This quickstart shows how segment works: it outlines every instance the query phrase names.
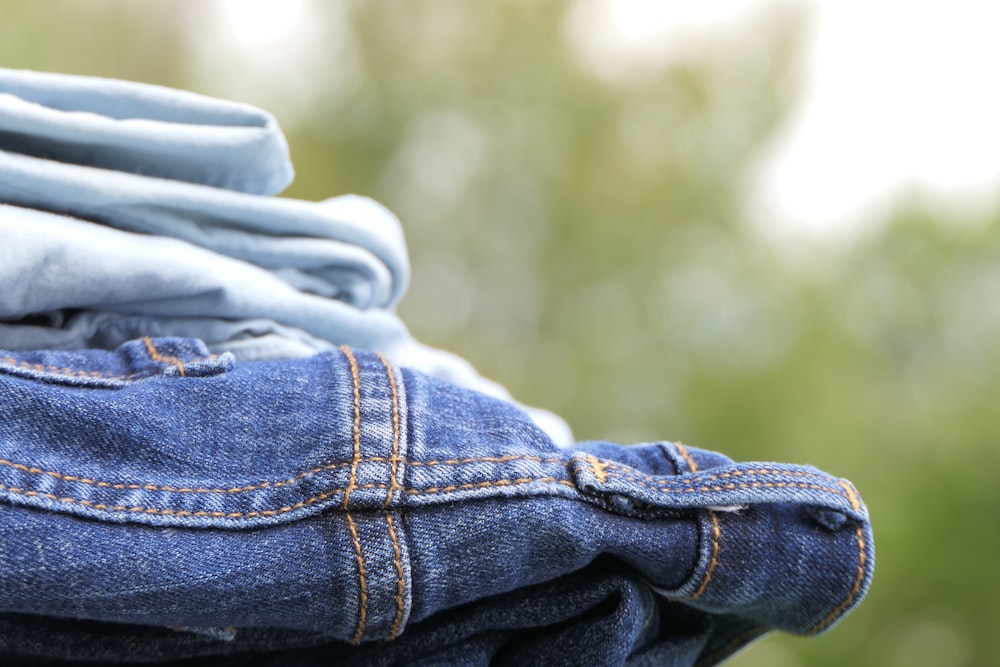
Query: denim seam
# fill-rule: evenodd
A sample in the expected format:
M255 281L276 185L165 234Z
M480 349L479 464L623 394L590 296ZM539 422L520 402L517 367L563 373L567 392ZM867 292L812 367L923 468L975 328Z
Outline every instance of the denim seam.
M180 376L185 376L184 363L176 357L163 355L158 350L150 337L143 337L142 340L146 348L151 359L158 362L172 365L176 367Z
M405 581L400 544L391 513L387 512L386 517L387 525L394 553L394 563L397 575L396 604L396 611L389 631L385 638L387 640L392 640L399 636L405 608Z
M335 488L291 505L269 510L257 510L249 512L197 511L185 510L178 510L122 505L110 506L102 503L44 492L35 491L0 483L0 490L5 490L13 494L31 497L40 497L64 503L77 504L103 511L114 512L128 512L181 517L243 518L271 517L306 507L341 493L346 492L347 488ZM538 482L562 485L576 490L576 486L572 481L550 477L539 478L527 477L528 478L505 479L443 487L431 487L424 489L401 489L405 493L411 495L426 495L473 489L521 485ZM357 484L353 489L387 489L390 485L381 483Z
M357 484L342 488L333 488L294 504L270 510L261 510L250 512L214 512L158 509L135 506L110 506L76 498L29 490L0 483L0 487L16 494L43 497L64 502L80 504L103 510L130 511L179 516L204 516L232 518L270 516L288 512L326 499L337 494L360 489L389 489L392 485L383 483ZM561 485L576 489L576 485L571 480L548 477L525 477L466 483L442 487L408 488L398 484L398 491L408 495L421 495L540 482ZM151 485L118 485L49 472L1 459L0 464L35 474L51 475L66 481L75 481L92 485L118 489L137 489L183 493L197 492L202 493L232 493L266 487L266 485L233 489L194 489L163 487ZM811 488L842 496L846 494L824 487L794 483L752 482L748 483L668 489L663 487L658 491L691 493L707 491L720 491L741 488L782 488L786 487ZM280 483L273 483L269 485L279 487Z
M353 427L353 456L349 483L344 493L343 506L353 543L358 570L359 589L360 593L359 615L355 631L350 641L353 645L359 645L363 636L367 618L368 595L365 564L360 540L355 522L349 510L350 493L357 484L357 471L361 458L361 417L360 384L359 370L356 358L347 346L339 348L349 362L352 377L354 420Z
M353 465L354 461L339 462L301 473L296 477L286 481L268 482L250 486L229 488L187 487L176 487L147 484L137 484L113 483L49 471L0 458L0 465L17 469L31 474L51 476L62 481L77 482L101 488L112 488L118 490L143 490L179 493L207 493L232 494L256 490L286 486L299 481L304 477L317 472L322 472ZM397 482L394 487L401 492L412 494L425 492L432 493L440 491L435 486L427 489L407 488ZM512 480L498 480L498 483L523 483L527 481L555 481L551 476L543 478L520 478ZM351 487L356 489L389 488L391 484L355 484ZM387 462L389 457L375 457L366 459L361 459L358 463L377 462ZM324 497L348 490L346 488L332 489ZM449 491L458 488L473 488L467 484L459 487L447 487ZM418 462L405 461L412 465Z
M855 529L855 536L858 548L858 562L855 581L846 598L823 619L804 634L811 635L821 632L828 627L842 615L852 604L861 590L865 575L865 566L867 561L866 546L862 525L857 525ZM856 511L860 509L860 502L850 485L845 482L840 482L850 498L851 505Z
M357 489L387 489L395 487L399 492L409 495L421 495L491 487L518 485L535 482L542 482L562 485L575 489L576 485L571 480L548 477L523 477L467 483L442 487L408 488L398 482L394 485L381 483L359 484L355 482L344 488L334 488L294 504L271 510L261 510L247 513L237 512L214 512L171 510L162 510L140 507L110 506L67 496L61 497L54 494L27 490L0 483L0 487L21 495L39 496L64 502L74 502L100 509L139 511L179 516L247 517L272 516L303 507L328 498L339 493L345 493L345 510L350 493ZM172 487L166 486L112 483L59 473L0 459L0 465L14 468L31 474L51 476L64 481L77 482L102 488L112 488L118 490L145 490L178 493L210 493L229 494L287 485L294 481L265 483L258 485L225 489ZM841 496L848 496L845 492L818 485L787 482L761 482L757 481L736 484L693 486L672 488L662 487L651 487L658 491L689 493L731 490L741 488L809 488ZM387 461L386 457L375 459L366 459L326 466L323 470L370 461ZM301 478L313 472L301 473Z
M131 483L114 483L52 471L11 461L6 459L0 459L0 466L10 467L33 474L50 476L63 481L76 482L101 488L110 488L118 490L143 490L176 493L203 493L234 494L269 488L277 488L292 485L311 475L354 465L354 460L342 461L312 468L285 480L228 488L214 487L177 487L162 485ZM398 457L375 457L361 458L358 463L405 463L410 466L425 467L448 465L460 465L483 462L498 463L520 460L526 460L544 463L567 463L564 459L517 455L513 456L439 460L434 460L425 462L411 461ZM401 491L403 487L397 482L396 488ZM369 486L362 488L377 488Z
M262 489L283 487L297 482L307 476L312 474L349 466L354 462L350 461L340 462L306 471L288 480L275 482L268 482L240 487L225 488L197 487L177 487L161 485L130 483L115 483L51 471L14 462L4 459L0 459L0 465L13 468L33 474L50 476L63 481L76 482L101 488L110 488L118 490L143 490L176 493L206 493L233 494Z
M43 373L48 373L67 377L124 380L131 380L141 377L151 377L158 374L146 371L127 374L119 374L100 371L92 371L32 363L12 357L2 357L0 362L13 368L7 369L0 367L0 371L7 370L28 370ZM187 362L183 361L176 357L162 354L156 347L151 338L143 336L142 340L150 358L154 361L176 367L180 376L186 376L185 364L213 360L217 355L210 355L206 357L198 357Z
M710 561L699 586L689 599L695 600L702 596L710 583L714 572L718 565L721 539L721 528L717 514L709 508L707 512L712 524L712 553ZM691 473L696 473L698 469L697 463L682 444L676 442L675 447L687 464Z
M0 490L5 490L16 495L31 497L39 497L63 503L82 505L97 510L111 512L123 512L182 517L228 518L232 519L268 517L275 516L303 508L344 492L345 488L332 489L297 503L271 510L260 510L248 512L237 512L177 510L140 506L112 505L39 491L35 491L0 483ZM376 488L387 488L385 484L365 484L354 487L363 489Z
M405 609L405 582L401 548L398 535L394 525L392 513L388 511L395 493L402 488L397 478L400 460L399 451L401 434L400 419L399 393L393 368L389 361L380 353L376 355L385 368L391 393L392 405L393 439L391 456L390 483L383 506L387 509L385 513L388 531L392 546L397 577L396 592L396 611L386 639L391 640L396 638L400 631Z
M723 484L694 486L697 482L689 480L656 479L631 470L626 472L622 471L611 471L617 476L631 478L634 482L653 490L668 493L682 492L687 493L733 490L743 488L799 488L816 490L844 497L850 497L841 489L805 482L767 482L757 481L736 483L730 482ZM761 469L702 476L701 481L719 480L737 477L744 477L762 474L770 474L796 476L811 476L826 479L822 476L800 471L789 471ZM691 472L697 472L696 468Z
M390 507L394 493L401 487L397 479L398 465L400 461L399 453L400 429L399 396L394 371L390 363L382 354L378 352L377 356L385 368L391 393L392 405L393 440L390 460L390 486L383 505L386 508Z
M43 373L48 373L68 377L75 377L105 379L130 380L148 373L142 372L125 375L105 373L101 371L88 371L80 369L74 369L66 367L48 366L40 364L32 364L27 361L20 361L13 357L2 357L0 363L13 367L8 369L0 366L0 371L8 371L28 370Z
M600 460L596 457L590 454L586 454L583 458L590 464L592 473L597 480L602 483L607 481L609 462Z
M757 469L741 470L731 472L700 475L699 479L712 480L717 480L754 474L778 474L827 480L829 476L821 473L798 470L786 470L762 468ZM612 469L623 475L644 479L656 479L651 476L626 466L612 462L604 462L603 467ZM699 472L696 467L690 471L695 474Z

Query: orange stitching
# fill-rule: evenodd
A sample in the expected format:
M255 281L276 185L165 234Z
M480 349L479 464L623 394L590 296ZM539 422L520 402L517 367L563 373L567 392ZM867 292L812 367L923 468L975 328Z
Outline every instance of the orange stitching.
M33 474L40 474L50 476L64 481L77 482L101 488L111 488L119 490L143 490L179 493L212 493L233 494L267 488L277 488L292 484L311 474L327 471L351 465L352 462L339 462L311 469L298 474L294 477L283 481L267 482L239 487L226 488L198 487L179 487L132 483L113 483L31 467L4 459L0 459L0 465L10 467Z
M71 497L61 497L54 494L29 490L0 483L0 490L5 489L14 494L32 497L42 497L61 502L82 505L105 511L124 511L185 517L191 516L196 517L252 518L273 516L289 512L315 503L344 492L345 488L332 489L297 503L272 510L245 512L194 511L164 509L118 505L112 506L88 500L84 500ZM567 480L560 480L550 477L545 478L524 478L509 480L502 480L465 484L459 486L439 488L435 487L424 489L404 489L405 493L412 495L418 495L488 487L517 485L535 482L555 483L576 489L574 484ZM389 485L372 483L356 485L354 489L386 489Z
M399 457L400 429L399 396L394 372L390 363L381 353L377 353L377 357L385 367L390 387L392 400L393 438L391 461L390 483L383 507L390 507L394 492L402 488L397 479ZM388 635L387 640L395 639L400 630L405 607L405 585L401 549L391 513L386 512L386 519L390 538L394 553L394 562L397 574L396 613Z
M352 465L355 461L343 461L313 468L286 480L261 483L239 487L226 488L198 487L176 487L148 484L126 483L113 483L31 467L4 459L0 459L0 466L11 467L32 474L41 474L65 481L82 483L100 488L110 488L118 490L144 490L175 493L208 493L233 494L268 488L277 488L293 484L310 475ZM680 488L656 487L638 480L647 487L666 492L681 492L690 493L704 491L720 491L738 488L781 488L785 487L808 488L844 496L844 492L827 487L811 484L787 482L747 482L735 484ZM482 461L496 462L492 456L482 459L471 459L423 462L424 466L462 464ZM360 459L359 463L374 462L382 463L406 460L396 457L373 457L366 459ZM417 465L421 462L409 461L409 465ZM519 457L535 460L539 457ZM555 458L552 462L564 462ZM396 489L401 488L397 480ZM544 463L549 460L541 459Z
M865 544L862 527L857 525L856 530L856 537L859 553L857 572L856 579L854 584L846 599L839 605L826 617L815 626L805 633L809 635L818 633L824 630L838 618L852 603L861 590L861 586L864 578L864 569L867 557L865 551Z
M91 377L108 379L129 380L144 374L142 373L136 373L125 375L106 373L99 371L89 371L81 369L73 369L65 367L49 366L45 366L41 364L32 364L26 361L19 361L15 358L11 357L2 357L0 362L17 369L33 370L39 372L45 372L72 377Z
M858 525L855 534L858 547L858 563L855 582L844 601L822 620L806 632L807 635L817 634L825 629L831 624L849 607L860 592L864 577L867 558L865 550L866 546L862 526ZM852 506L856 511L860 511L861 505L852 488L846 483L842 481L840 483L849 495Z
M760 481L711 485L681 487L686 481L690 484L690 480L654 478L635 471L629 471L631 476L636 483L657 491L672 493L682 492L687 493L706 491L721 491L742 488L800 488L818 490L844 497L848 497L842 490L817 484L802 482L760 482ZM784 471L773 469L754 469L756 470L738 471L702 477L702 480L719 480L727 478L759 474L769 474L814 477L821 479L827 479L823 475L800 471ZM654 481L664 485L658 487ZM689 463L693 463L693 458Z
M42 497L55 501L66 503L77 504L99 510L113 512L126 512L185 517L248 518L267 517L286 513L321 501L344 491L344 489L333 489L300 502L273 510L246 512L195 511L183 510L177 510L120 505L110 506L102 503L69 497L61 497L54 494L28 490L0 483L0 488L15 494L31 497Z
M590 463L594 476L602 483L606 481L608 476L607 469L610 463L601 461L593 456L588 454L584 458Z
M387 513L386 518L390 536L394 552L394 562L397 574L396 613L389 633L385 639L389 640L395 639L399 634L403 616L405 604L404 599L405 588L404 575L400 545L391 514Z
M365 567L358 532L354 520L349 512L346 515L354 546L359 573L360 593L360 611L358 624L354 634L351 640L352 644L356 645L360 644L365 628L367 613L368 592Z
M353 428L353 457L351 463L350 479L343 503L344 509L348 507L351 489L356 485L357 475L357 470L361 460L361 438L360 434L361 418L360 395L360 381L357 361L350 349L345 346L340 349L349 361L352 376L354 417Z
M171 364L177 367L180 376L185 376L184 363L175 357L162 355L156 348L151 339L147 336L142 339L151 358L158 362Z
M360 542L355 523L348 509L351 491L357 486L357 472L361 459L361 413L360 390L360 376L357 361L350 348L344 346L339 349L349 361L352 379L353 393L354 422L353 426L354 448L349 483L344 496L343 505L353 539L359 575L360 601L360 612L357 626L351 644L360 644L364 633L367 615L367 600L368 594L364 559Z
M853 490L850 485L843 481L837 482L845 489L850 500L852 507L855 511L860 511L861 507L860 503Z
M732 477L736 477L759 474L773 474L812 478L824 480L829 479L829 476L822 473L797 470L792 471L768 468L759 468L755 469L741 470L723 473L705 475L702 479L711 480L726 479ZM616 464L613 462L607 462L606 466L618 471L622 475L653 479L653 477L632 468Z
M379 352L377 356L384 366L388 376L392 399L393 436L392 453L390 458L391 462L390 487L383 506L389 508L394 492L400 487L397 478L399 455L400 431L400 421L398 391L394 373L389 361Z
M225 488L215 487L179 487L133 483L115 483L76 476L29 466L0 458L0 466L10 467L30 473L46 475L65 481L76 482L103 488L111 488L119 490L145 490L178 493L210 493L233 494L268 488L276 488L291 485L310 475L353 465L354 461L343 461L320 466L298 473L293 477L280 481L271 481L238 487ZM560 459L543 459L531 456L509 456L507 457L490 457L444 460L436 460L424 462L412 461L396 457L374 457L361 459L359 463L387 463L405 462L410 465L426 467L444 465L456 465L483 462L502 462L521 459L539 461L545 463L566 463Z
M711 560L701 583L699 587L690 599L695 600L699 598L706 590L712 578L715 569L718 563L718 559L720 547L721 529L717 514L712 510L708 510L709 515L713 525L713 537L712 542L713 550Z
M686 448L681 442L675 443L675 447L680 454L687 463L690 472L697 472L698 466Z
M696 667L701 667L713 663L717 657L721 657L729 653L737 647L741 645L745 645L755 637L767 632L768 628L764 626L757 626L740 634L721 648L715 651L708 656L700 659L696 664Z
M712 548L712 556L701 583L691 599L693 600L699 598L705 591L712 578L714 571L718 564L718 559L720 548L721 528L718 517L714 511L709 508L708 513L713 525ZM690 472L694 473L698 471L698 465L682 443L676 443L676 448L688 465Z
M69 377L98 378L104 379L129 380L145 375L145 372L137 372L126 375L110 373L97 370L87 370L39 364L33 364L27 361L20 361L13 357L2 357L0 362L12 367L39 372L46 372ZM157 350L149 337L143 337L143 341L150 356L153 360L173 365L177 367L181 376L185 376L184 362L175 357L163 355ZM214 359L218 356L213 354L204 359L210 360Z

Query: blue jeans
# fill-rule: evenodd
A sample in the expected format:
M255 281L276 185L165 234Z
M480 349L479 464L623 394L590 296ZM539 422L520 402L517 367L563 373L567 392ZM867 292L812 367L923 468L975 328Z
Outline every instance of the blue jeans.
M772 628L805 635L825 631L862 600L871 581L875 555L867 512L852 484L811 467L772 463L734 463L720 454L665 442L627 447L597 441L560 449L520 408L393 364L381 355L343 348L296 360L239 363L230 353L215 356L196 340L144 338L110 351L0 352L0 655L11 664L48 664L51 659L241 665L386 664L605 664L712 665Z

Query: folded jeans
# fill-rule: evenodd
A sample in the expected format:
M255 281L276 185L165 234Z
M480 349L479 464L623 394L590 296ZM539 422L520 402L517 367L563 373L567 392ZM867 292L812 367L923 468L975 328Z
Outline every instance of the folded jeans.
M311 664L321 656L343 656L344 664L519 664L513 656L550 656L550 664L576 664L585 656L566 652L567 642L583 641L609 665L649 659L676 665L713 664L771 628L806 634L824 631L861 601L870 583L875 556L867 512L852 484L805 465L734 463L722 455L665 442L627 447L597 441L560 449L518 407L390 363L385 356L344 348L297 360L240 363L231 354L213 355L198 340L144 338L111 350L0 352L0 602L0 656L128 661L228 656L226 664L261 664L280 655L290 664Z

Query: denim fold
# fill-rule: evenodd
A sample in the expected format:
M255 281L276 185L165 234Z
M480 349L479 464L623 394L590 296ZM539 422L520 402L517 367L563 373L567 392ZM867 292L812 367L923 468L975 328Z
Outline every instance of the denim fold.
M294 174L285 138L272 114L254 107L154 85L103 78L0 68L0 142L10 151L55 162L90 166L264 195L278 194L292 182Z
M230 354L214 355L198 340L144 338L115 350L0 352L0 500L0 624L33 623L54 632L69 618L86 650L101 650L104 661L159 660L215 655L252 662L262 654L310 655L356 647L373 660L468 665L502 663L529 641L558 664L574 664L589 652L559 653L585 637L608 664L632 664L645 654L674 665L713 664L772 629L807 635L828 631L864 597L871 580L875 557L868 512L853 484L808 466L761 462L737 463L719 454L665 441L632 446L595 441L560 448L516 406L391 363L385 356L345 347L297 360L243 363ZM67 660L78 656L29 641L43 629L24 635L3 635L0 650ZM138 633L153 638L147 647L129 639ZM548 595L565 596L566 606L554 606Z

